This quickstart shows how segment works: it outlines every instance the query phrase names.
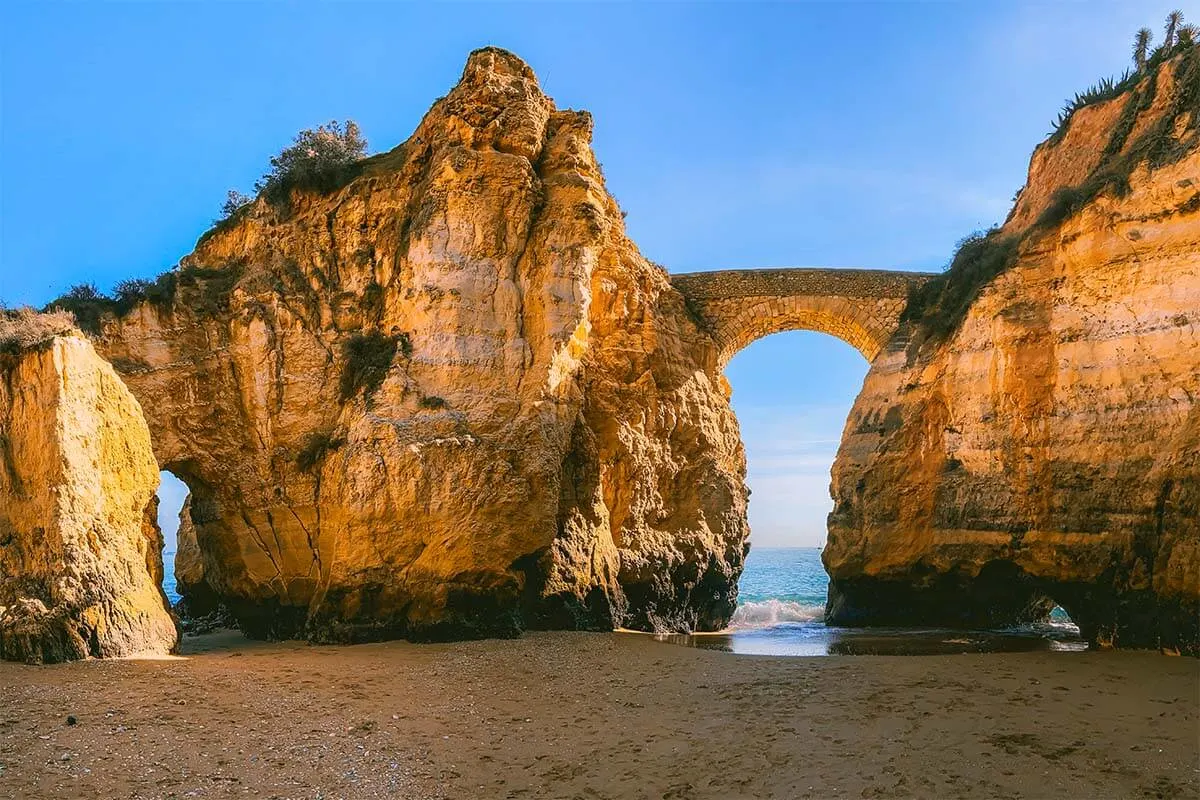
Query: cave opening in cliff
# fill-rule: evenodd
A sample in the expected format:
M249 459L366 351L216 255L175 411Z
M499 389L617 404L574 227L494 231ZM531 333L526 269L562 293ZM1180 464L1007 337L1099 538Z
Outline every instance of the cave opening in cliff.
M831 509L830 474L845 423L869 367L861 352L833 335L798 329L774 334L755 341L732 357L726 369L747 458L747 480L751 493L748 511L751 547L739 585L739 605L733 621L734 626L767 626L782 622L818 622L822 619L829 580L819 557L826 541L826 520Z
M160 484L157 492L158 500L158 524L163 536L163 564L164 568L163 589L172 605L178 602L179 596L176 589L175 560L178 549L178 536L180 524L180 515L189 494L189 488L185 482L168 469L160 470Z

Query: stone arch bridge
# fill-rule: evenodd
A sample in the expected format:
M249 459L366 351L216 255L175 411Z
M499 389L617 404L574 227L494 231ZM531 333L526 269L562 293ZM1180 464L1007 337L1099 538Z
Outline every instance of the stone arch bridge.
M870 363L896 331L911 289L929 280L935 274L884 270L807 268L727 270L672 275L672 284L683 294L691 308L705 320L721 348L720 357L722 365L747 344L773 333L794 330L812 330L831 334L854 346Z

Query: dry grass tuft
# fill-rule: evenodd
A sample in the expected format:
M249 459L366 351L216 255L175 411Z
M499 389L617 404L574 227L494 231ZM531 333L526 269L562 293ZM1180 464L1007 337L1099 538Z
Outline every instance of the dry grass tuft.
M46 312L39 312L27 307L15 309L0 309L0 353L17 354L36 348L48 342L57 336L68 334L77 330L74 315L67 311L57 310Z

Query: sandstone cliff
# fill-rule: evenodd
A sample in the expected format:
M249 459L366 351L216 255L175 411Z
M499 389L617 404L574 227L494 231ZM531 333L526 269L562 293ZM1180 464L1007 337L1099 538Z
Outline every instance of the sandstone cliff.
M145 409L158 462L187 482L198 559L188 558L185 592L194 573L233 611L248 634L346 641L397 636L420 638L513 634L525 626L668 629L719 628L732 613L745 547L744 456L710 339L698 330L660 267L647 262L628 239L590 147L591 119L586 113L557 110L523 62L502 50L472 53L459 84L434 105L407 143L364 162L331 192L296 190L280 205L261 198L205 237L154 295L123 315L105 318L99 344Z
M1064 134L1040 146L1032 158L1028 182L1003 230L974 245L978 258L953 269L938 308L923 317L915 312L872 366L846 427L832 475L834 500L824 561L832 577L827 620L844 624L1001 625L1044 618L1056 601L1068 611L1091 642L1136 647L1200 649L1200 98L1200 58L1194 50L1169 61L1124 96L1076 112ZM961 286L971 270L1007 266L983 287Z
M186 622L190 619L207 616L218 610L221 602L206 580L204 554L200 548L192 515L192 499L189 494L180 510L177 532L174 565L175 590L182 600L176 610L180 617Z
M38 662L172 652L177 642L177 631L162 591L162 539L154 518L158 470L140 407L111 368L81 336L59 335L36 346L0 356L0 658Z

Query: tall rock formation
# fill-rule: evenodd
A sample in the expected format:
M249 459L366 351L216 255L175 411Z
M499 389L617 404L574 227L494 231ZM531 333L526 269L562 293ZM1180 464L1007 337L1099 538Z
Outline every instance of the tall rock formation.
M204 236L180 267L102 316L97 344L143 406L158 462L189 484L178 566L181 587L192 605L229 608L247 634L333 641L511 635L526 627L671 630L719 629L731 616L747 544L745 462L716 343L659 268L631 244L590 147L591 117L555 108L517 57L490 47L472 54L460 81L400 147L279 197L260 197ZM947 278L928 281L913 295L900 330L874 361L846 428L832 478L835 504L824 559L832 577L827 619L840 624L1000 625L1042 618L1059 602L1093 642L1200 650L1200 258L1200 52L1194 49L1158 66L1124 96L1084 108L1032 157L1029 181L1004 229L965 247ZM110 371L76 352L87 345L70 337L12 361L1 405L10 431L57 424L44 438L71 442L90 456L63 477L43 466L39 448L10 452L1 488L14 498L0 514L0 645L19 658L108 654L169 637L150 593L159 569L155 530L140 527L155 469L132 411L120 422L36 417L32 394L60 392L71 407L122 396ZM54 485L73 515L50 538L29 533L62 509L28 505ZM44 549L83 530L106 533L63 560ZM121 458L136 459L117 486L91 490ZM93 381L63 381L57 358ZM128 583L107 583L118 561Z
M1123 96L1076 111L1065 133L1041 145L1033 156L1027 185L1003 230L980 245L976 267L1011 250L1011 266L978 290L968 286L942 296L942 324L953 295L970 305L945 339L917 311L874 363L851 413L833 471L834 508L823 558L832 578L826 620L840 624L1002 625L1042 618L1061 603L1092 643L1200 651L1200 91L1200 54L1194 49L1165 63ZM969 262L949 279L970 282Z
M158 470L150 445L150 435L137 402L111 368L82 336L60 335L33 347L0 355L0 658L36 662L56 662L89 657L114 657L144 653L165 654L174 650L178 635L162 589L162 539L154 518Z
M662 268L647 262L625 236L620 209L607 192L590 144L590 115L556 109L523 61L490 47L471 54L459 85L434 105L407 143L363 162L332 191L294 190L282 205L261 198L213 231L136 309L106 318L98 347L111 359L146 412L159 462L189 484L191 521L201 562L188 562L251 635L308 637L328 641L514 634L523 627L719 629L733 612L747 533L743 451L712 341L698 329Z
M190 494L185 500L179 513L173 574L175 579L175 590L184 600L175 610L184 620L207 616L218 610L221 602L206 580L204 555L200 548L192 518L192 504Z

